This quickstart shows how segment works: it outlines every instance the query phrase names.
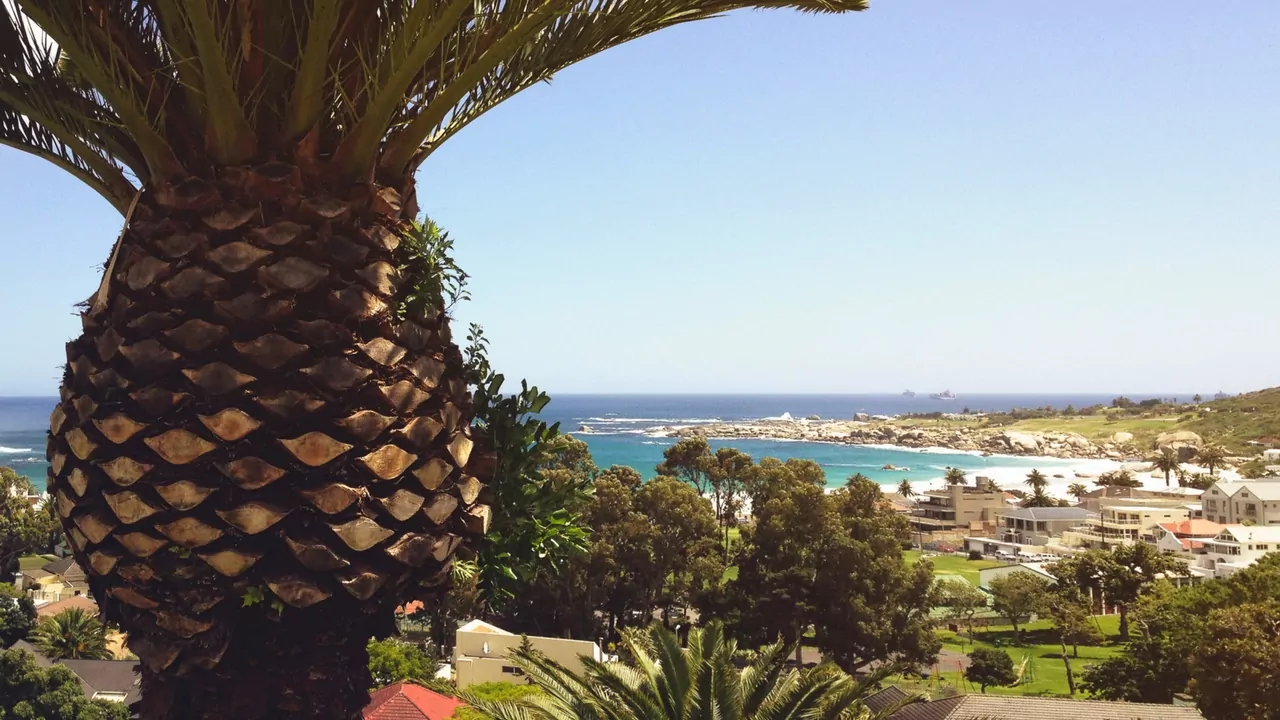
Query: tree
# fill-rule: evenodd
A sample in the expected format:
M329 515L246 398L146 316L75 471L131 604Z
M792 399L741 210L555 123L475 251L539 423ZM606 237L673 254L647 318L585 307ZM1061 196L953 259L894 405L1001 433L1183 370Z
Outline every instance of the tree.
M70 659L104 660L112 657L106 641L106 627L93 615L80 608L70 608L40 621L31 636L33 643L45 657L56 660Z
M512 652L512 660L544 693L500 702L463 695L470 705L496 720L600 720L644 717L653 720L683 720L710 716L727 720L834 720L845 717L861 717L865 709L861 702L890 671L880 670L858 680L826 667L803 672L785 667L790 648L780 644L767 645L747 667L740 670L734 663L737 644L725 637L722 626L715 623L690 633L687 648L682 648L676 635L655 625L642 643L629 637L625 653L636 660L628 663L602 663L587 659L583 674L576 674L534 653ZM902 707L897 705L869 718L877 720Z
M966 476L964 471L958 468L950 467L945 471L944 479L947 485L962 485L966 483Z
M1210 475L1215 474L1217 468L1221 466L1226 456L1226 449L1220 445L1214 444L1209 444L1200 448L1197 452L1196 457L1198 462L1206 466L1209 471Z
M35 625L37 615L34 604L30 597L10 584L0 583L0 649L6 648L27 637Z
M100 285L83 309L83 333L68 345L61 401L50 422L51 485L68 537L107 618L122 625L144 666L141 716L162 717L173 700L225 717L355 716L367 702L367 639L385 631L402 600L447 584L453 554L480 552L483 529L525 509L503 505L520 474L502 477L509 440L500 426L474 420L492 399L501 378L476 376L453 339L448 312L464 278L429 227L410 227L418 209L414 172L456 133L505 100L591 55L657 30L755 5L735 0L479 5L473 2L137 2L85 3L26 0L0 9L0 143L49 159L102 196L127 219ZM866 0L788 0L780 5L824 13L863 10ZM506 573L502 552L481 553L484 585L495 586L491 565ZM141 565L155 572L144 592L124 578ZM272 600L211 612L270 593ZM155 554L170 542L184 552ZM128 561L105 552L120 546Z
M1200 404L1202 401L1202 396L1198 393L1194 395L1192 399L1194 404Z
M999 649L978 647L971 650L969 654L970 664L965 671L965 676L969 681L979 685L984 695L988 686L1007 686L1015 684L1018 678L1011 658L1007 652Z
M658 475L677 478L692 485L700 495L711 495L715 489L713 483L713 469L715 458L705 437L683 438L663 452L664 461L654 468Z
M1049 496L1042 490L1035 492L1020 503L1020 506L1025 508L1046 507L1056 507L1060 506L1059 500Z
M34 720L128 720L130 713L128 706L122 703L87 699L76 675L66 668L57 665L46 668L40 667L31 653L16 649L9 649L0 653L0 712L6 712L5 718L30 718Z
M1032 489L1033 495L1043 495L1049 483L1048 479L1042 472L1037 469L1033 469L1026 477L1025 484Z
M676 480L658 477L647 482L636 492L634 501L636 509L645 516L653 531L650 587L654 593L650 599L651 606L661 607L666 618L673 606L692 603L699 594L719 585L724 570L714 512L709 502L689 485Z
M939 604L945 608L948 619L965 624L968 630L968 639L971 644L974 638L973 620L977 614L986 608L987 602L986 596L966 580L958 579L945 579L937 581Z
M992 596L992 610L1009 619L1016 633L1018 629L1019 619L1032 615L1042 606L1045 594L1050 586L1049 582L1040 576L1024 571L1018 571L992 580L988 585L988 589Z
M724 560L728 562L729 550L729 529L737 524L737 520L748 485L752 482L755 472L755 466L750 455L733 448L719 448L715 453L711 470L712 481L715 488L717 519L723 531L724 537Z
M1089 493L1088 487L1082 483L1077 482L1069 485L1066 492L1071 495L1078 502L1080 502L1082 497Z
M440 664L438 652L433 644L419 645L395 638L389 638L382 640L371 640L368 645L369 661L369 668L374 684L373 689L381 688L396 682L404 681L422 684L433 682Z
M1248 604L1216 610L1209 616L1205 634L1190 660L1191 672L1199 708L1209 720L1248 720L1280 717L1280 655L1276 652L1280 644L1280 604L1274 601L1263 604Z
M1122 469L1101 473L1094 483L1100 486L1141 487L1141 482L1135 478L1131 471L1122 468Z
M1162 577L1186 577L1189 573L1186 564L1171 554L1161 551L1146 543L1139 542L1129 545L1116 546L1110 553L1111 562L1104 566L1103 589L1108 599L1119 608L1120 616L1119 634L1122 640L1127 640L1129 635L1128 613L1141 594Z
M49 549L47 543L55 525L46 514L34 508L27 498L37 494L35 488L29 480L10 468L0 466L0 582L12 581L20 556Z
M1167 488L1171 485L1171 475L1181 469L1181 463L1177 453L1173 448L1166 447L1161 449L1160 453L1150 459L1153 469L1164 473Z
M902 541L910 536L907 519L884 508L880 486L869 479L854 476L841 488L824 496L834 512L829 518L835 521L817 558L812 606L818 611L813 621L815 643L824 656L849 673L863 672L871 663L885 662L914 667L933 663L941 646L929 614L937 601L930 563L907 564L902 554Z
M909 499L916 496L916 492L913 488L911 481L905 478L897 485L897 492L905 499Z

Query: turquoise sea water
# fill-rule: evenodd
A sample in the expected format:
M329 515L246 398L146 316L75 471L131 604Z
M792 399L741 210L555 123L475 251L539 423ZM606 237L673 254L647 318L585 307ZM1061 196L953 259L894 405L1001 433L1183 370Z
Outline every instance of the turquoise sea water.
M893 415L911 412L958 411L964 407L990 411L1050 405L1061 408L1069 404L1079 407L1108 402L1119 393L1059 395L962 395L954 401L934 400L923 394L913 398L891 395L555 395L543 414L547 422L560 422L563 429L587 442L598 465L603 469L615 464L633 467L649 478L673 439L652 436L659 427L720 421L753 420L787 414L800 418L815 414L825 419L851 418L854 412ZM734 446L756 457L803 458L815 460L826 469L829 486L840 486L849 475L859 472L887 485L905 478L922 482L940 477L948 465L971 472L1028 466L1026 458L977 456L963 453L940 453L831 444L752 440L713 441L715 447ZM47 466L44 453L46 427L56 398L0 398L0 465L11 466L43 487ZM1046 471L1071 464L1064 460L1036 460L1036 465ZM887 463L907 470L881 471ZM1134 401L1153 396L1128 394ZM1158 395L1173 398L1178 392ZM577 433L585 425L591 432Z

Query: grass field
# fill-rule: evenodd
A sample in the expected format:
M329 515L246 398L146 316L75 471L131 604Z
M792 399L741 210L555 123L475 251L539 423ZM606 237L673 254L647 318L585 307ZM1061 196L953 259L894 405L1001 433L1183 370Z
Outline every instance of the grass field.
M31 556L25 556L19 559L19 571L27 571L41 568L45 565L58 559L55 555L33 555Z
M939 632L945 649L957 653L970 653L974 647L997 648L1008 652L1017 668L1026 662L1022 683L1011 687L988 687L987 694L1068 696L1066 670L1061 657L1061 649L1046 620L1020 626L1025 630L1023 645L1015 644L1015 636L1011 626L994 626L978 630L973 643L946 630ZM892 681L904 689L936 695L945 688L966 692L978 692L979 688L970 685L964 680L955 660L943 659L928 679L902 678ZM1118 653L1122 647L1116 642L1118 631L1118 616L1102 616L1094 619L1105 640L1101 646L1079 646L1079 657L1068 657L1077 681L1085 668ZM1068 645L1068 655L1073 651Z
M966 556L958 555L933 555L928 558L933 564L935 572L939 574L950 574L962 576L975 586L979 586L979 571L984 568L994 567L1009 564L1001 561L985 559L981 560L968 560ZM916 563L920 558L921 552L917 550L904 551L904 557L908 563Z

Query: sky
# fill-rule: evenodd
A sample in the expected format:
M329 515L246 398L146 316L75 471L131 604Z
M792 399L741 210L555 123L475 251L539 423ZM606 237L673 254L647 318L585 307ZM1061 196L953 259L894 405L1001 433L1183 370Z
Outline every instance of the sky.
M483 324L496 368L554 392L843 393L950 389L963 392L1241 391L1280 384L1280 2L1055 2L881 0L867 12L842 17L747 11L658 33L597 56L507 102L459 134L430 158L419 174L419 203L457 242L456 260L471 274L472 301L457 310L457 322ZM65 342L80 329L71 306L93 293L122 219L91 191L34 158L0 147L0 395L54 395Z

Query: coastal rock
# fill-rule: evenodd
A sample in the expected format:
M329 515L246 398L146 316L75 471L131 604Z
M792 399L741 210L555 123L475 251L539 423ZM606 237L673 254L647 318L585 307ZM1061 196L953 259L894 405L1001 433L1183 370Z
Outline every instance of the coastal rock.
M1038 453L1041 448L1041 438L1029 433L1025 433L1009 431L1005 431L1001 436L1001 438L1009 450L1015 453Z
M1133 442L1134 437L1132 433L1122 431L1114 433L1111 437L1111 440L1115 443L1121 444Z
M1203 439L1195 432L1185 431L1164 432L1156 437L1156 447L1162 450L1168 448L1174 450L1177 454L1180 462L1190 461L1203 444Z
M853 417L854 421L863 422L870 422L870 416L866 413L860 413L855 413Z
M810 414L805 419L809 421L820 421L821 417L816 414Z

